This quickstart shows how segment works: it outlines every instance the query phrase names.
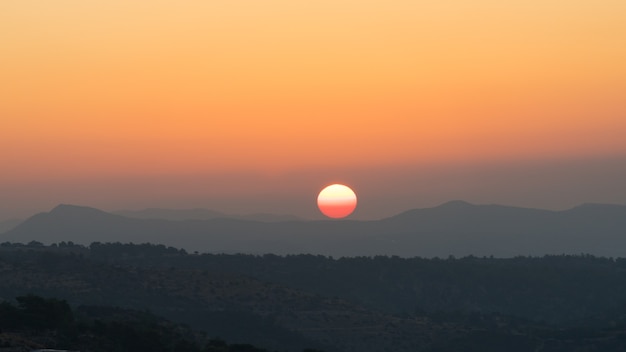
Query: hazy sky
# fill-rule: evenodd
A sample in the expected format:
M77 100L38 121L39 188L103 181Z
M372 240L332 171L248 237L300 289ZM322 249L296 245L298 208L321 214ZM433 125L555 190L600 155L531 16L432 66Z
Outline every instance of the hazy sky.
M326 184L339 181L354 186L360 200L354 218L379 218L410 207L432 206L450 199L563 209L584 201L626 203L626 2L622 0L522 1L465 0L411 1L320 0L250 1L62 1L2 0L0 10L0 220L46 210L61 202L96 206L107 210L148 207L208 207L231 212L280 212L316 218L315 196Z

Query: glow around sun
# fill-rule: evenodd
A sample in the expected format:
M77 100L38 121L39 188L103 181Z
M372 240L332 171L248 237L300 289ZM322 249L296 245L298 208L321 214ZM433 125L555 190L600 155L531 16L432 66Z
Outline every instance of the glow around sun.
M324 188L319 194L317 198L317 205L321 212L328 217L333 218L343 218L351 214L357 206L357 198L355 192L350 187L340 184L333 184Z

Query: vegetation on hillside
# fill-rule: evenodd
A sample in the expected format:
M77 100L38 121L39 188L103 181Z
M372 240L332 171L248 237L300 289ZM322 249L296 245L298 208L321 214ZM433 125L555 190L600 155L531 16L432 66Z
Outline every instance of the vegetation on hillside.
M66 301L53 298L46 298L34 295L16 297L17 305L7 301L0 303L0 348L52 348L99 352L149 351L154 352L269 352L249 344L229 344L218 338L207 339L192 332L188 327L165 320L149 313L111 307L80 306L75 312Z
M166 246L146 244L94 243L89 248L65 242L49 247L35 242L27 245L5 243L0 246L0 297L11 297L28 292L67 299L72 305L103 305L150 310L173 321L185 323L212 336L221 336L240 345L251 344L270 350L295 351L311 348L332 352L351 351L445 351L468 350L495 351L593 351L626 349L626 260L585 255L571 256L520 257L507 259L469 257L438 259L383 257L334 258L309 255L279 256L227 255L190 253ZM222 348L214 341L214 349Z

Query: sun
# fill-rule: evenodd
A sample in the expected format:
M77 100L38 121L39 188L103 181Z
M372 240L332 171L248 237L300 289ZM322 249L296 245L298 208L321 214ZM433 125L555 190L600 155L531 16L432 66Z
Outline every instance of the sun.
M340 184L333 184L324 188L319 194L317 198L317 205L321 212L328 217L333 218L343 218L351 214L357 206L357 198L355 192L350 187Z

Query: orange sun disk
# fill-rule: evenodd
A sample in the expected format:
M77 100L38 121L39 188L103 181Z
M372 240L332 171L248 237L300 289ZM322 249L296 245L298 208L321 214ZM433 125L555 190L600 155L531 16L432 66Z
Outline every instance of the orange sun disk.
M344 185L338 184L333 184L323 189L319 194L317 200L318 207L323 214L331 218L343 218L351 214L356 207L357 203L356 195L352 189Z

